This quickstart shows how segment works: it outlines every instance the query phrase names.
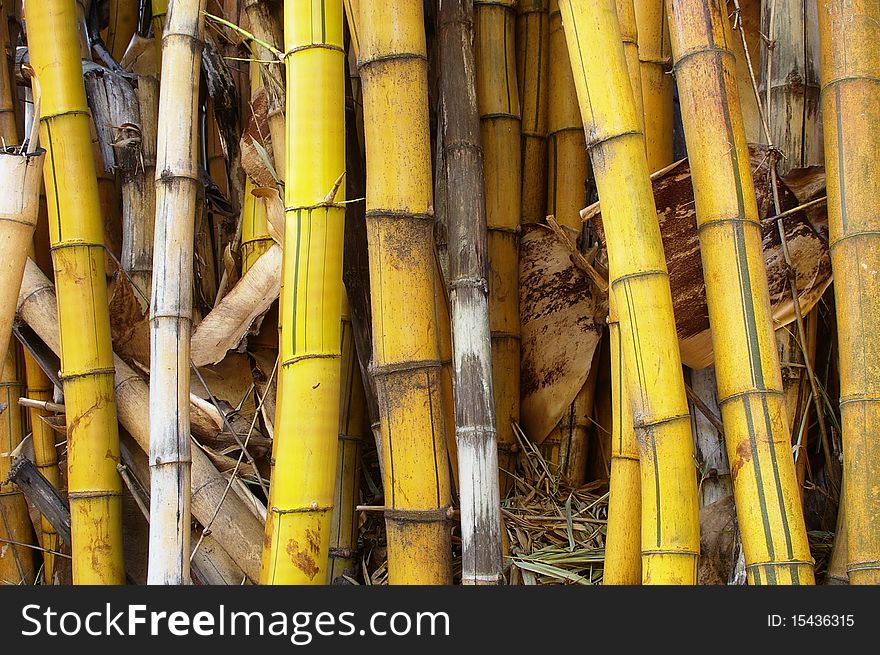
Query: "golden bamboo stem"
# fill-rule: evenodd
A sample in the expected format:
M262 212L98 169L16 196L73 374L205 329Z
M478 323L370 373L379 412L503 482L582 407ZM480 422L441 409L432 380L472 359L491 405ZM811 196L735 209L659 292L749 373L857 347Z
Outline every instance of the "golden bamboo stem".
M33 543L33 531L26 501L22 493L7 479L12 463L11 453L22 441L24 434L24 416L17 402L24 391L23 370L19 345L15 342L7 350L0 375L0 402L4 407L0 419L0 540L0 584L33 584L35 572L33 550L22 545L8 544L9 540L25 545Z
M638 114L639 124L643 133L645 132L645 122L638 41L639 37L634 6L634 0L616 0L617 14L621 37L623 43L627 69L636 109Z
M521 160L522 180L521 219L523 223L536 223L544 220L547 192L547 152L550 54L549 49L549 0L523 0L519 3L516 21L516 54L517 74L522 112L521 135Z
M29 406L28 410L33 445L35 466L54 488L59 489L61 481L61 474L58 464L55 430L43 419L51 415L48 410ZM54 385L27 350L24 349L25 374L27 386L27 395L31 399L48 403L53 400ZM56 528L43 516L41 520L42 539L40 543L45 550L43 554L44 567L43 576L45 584L52 584L55 570L55 555L52 551L58 551L59 541Z
M880 267L880 182L876 172L880 166L880 79L880 54L876 47L880 34L880 4L875 0L819 0L822 90L821 95L826 159L830 251L835 279L840 376L840 404L843 444L844 507L848 541L848 571L851 584L880 584L880 442L876 427L880 421L880 380L875 365L880 359L880 336L871 326L880 309L880 295L875 281Z
M106 47L117 63L122 58L137 28L139 16L139 0L109 0L109 23L103 36Z
M73 0L51 0L26 3L25 14L28 27L30 59L41 90L41 142L48 152L44 171L53 262L56 274L62 351L62 364L68 432L68 494L71 510L73 579L75 584L121 584L124 580L122 554L121 505L122 483L116 469L119 447L113 379L114 374L104 267L103 232L90 138L89 115L82 75L76 23L76 8Z
M690 420L681 369L667 272L647 164L644 138L639 125L639 109L634 102L614 0L579 3L563 0L560 4L571 63L603 213L608 249L611 287L618 301L623 362L640 451L642 494L642 577L645 584L695 584L699 551L698 505Z
M342 575L355 575L357 568L357 562L354 557L358 538L358 514L355 509L359 502L361 454L366 418L365 396L352 331L351 320L346 299L343 294L341 352L340 417L334 503L330 535L329 564L329 579L333 581Z
M477 101L480 114L488 233L490 326L492 337L493 378L501 491L503 497L512 480L505 472L513 470L515 439L513 424L519 421L520 338L519 333L518 257L521 187L520 153L521 119L514 47L515 35L515 0L474 0Z
M303 0L285 2L284 31L287 73L286 137L285 238L280 309L280 369L273 450L274 465L266 527L266 551L261 581L273 584L326 584L328 577L328 556L335 481L339 420L343 229L344 225L344 190L340 189L345 166L343 11L341 2L315 3Z
M360 11L360 73L363 84L367 167L367 211L375 372L380 410L385 484L385 513L388 539L389 581L393 584L450 584L451 546L447 522L450 503L450 486L445 438L445 421L441 408L440 358L435 312L435 267L433 231L431 161L427 103L427 60L422 1L403 0L393 3L368 3ZM513 157L518 161L519 138L517 134Z
M790 447L790 434L774 333L761 242L762 238L735 76L735 59L730 47L733 40L723 0L685 0L672 0L668 6L674 60L692 176L715 359L716 377L748 577L750 584L813 584L812 564Z
M665 5L668 0L633 0L638 38L638 48L645 126L645 135L649 170L654 171L662 169L673 161L673 102L674 80L670 73L671 55Z

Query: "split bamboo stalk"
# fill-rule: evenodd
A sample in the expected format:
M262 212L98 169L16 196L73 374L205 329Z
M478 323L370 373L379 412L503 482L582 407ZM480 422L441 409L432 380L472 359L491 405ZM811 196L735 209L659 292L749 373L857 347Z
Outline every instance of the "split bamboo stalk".
M48 0L25 3L30 58L41 93L41 141L47 151L47 165L44 171L53 261L59 290L58 303L62 349L62 364L68 432L68 493L71 505L73 576L74 584L121 584L124 580L122 556L121 506L122 482L116 469L119 453L111 342L104 268L103 232L90 138L88 109L85 94L76 24L76 8L73 0Z
M151 476L148 584L190 584L190 480L191 472L189 395L190 391L190 338L192 326L193 251L196 201L201 183L198 168L198 84L203 41L205 0L171 0L163 32L162 84L160 90L158 120L159 129L156 156L156 215L154 238L153 280L150 309L151 359L150 392L150 464Z
M39 472L47 479L56 490L60 487L61 479L56 444L56 432L44 419L52 414L46 410L35 407L28 408L34 455L34 463ZM23 349L28 398L35 400L48 402L53 400L54 385L27 349ZM40 544L45 550L43 554L44 561L43 576L44 584L52 584L55 570L55 555L53 551L57 551L59 544L57 531L44 515L41 519L42 538Z
M447 524L450 508L450 487L445 439L445 419L441 412L440 358L434 305L436 268L433 241L431 160L427 100L427 60L422 1L402 0L395 3L370 3L361 7L359 68L363 86L367 166L367 212L372 308L374 368L380 411L384 472L389 578L390 584L447 584L451 582L451 542ZM514 157L518 160L519 136Z
M482 151L480 143L480 117L475 93L474 14L472 0L442 0L439 11L441 86L441 120L447 184L446 210L448 215L450 283L453 342L455 401L455 425L458 459L462 538L462 584L471 585L499 584L502 579L500 497L494 399L488 288L489 265Z
M550 0L549 64L548 173L547 214L553 215L557 223L581 231L580 210L588 204L587 186L589 173L589 160L572 69L568 56L558 1Z
M334 502L330 535L329 562L329 578L331 582L344 575L354 575L357 569L357 561L354 556L358 539L358 513L354 510L359 503L361 456L366 415L365 398L355 346L347 301L343 293L341 337L341 359L340 416Z
M27 503L21 491L7 479L12 463L12 451L18 447L24 436L24 417L17 400L24 393L23 369L18 342L13 342L6 354L0 374L0 405L4 406L0 419L0 536L4 541L0 543L0 584L33 584L35 575L33 550L25 546L33 543L33 532ZM23 545L9 544L10 540Z
M761 244L762 238L735 75L735 60L731 49L732 37L724 0L673 0L667 5L676 75L692 175L715 360L716 378L749 583L754 584L813 584L814 575L790 446L790 434L770 308L770 302Z
M620 330L616 298L613 289L609 289L609 314L608 318L611 370L612 426L608 516L603 581L604 585L639 585L642 580L641 545L641 485L639 461L639 446L633 425L631 405L627 387L623 382L623 354L621 349Z
M235 493L226 493L228 482L200 447L192 450L192 514L204 526L208 526L216 539L253 582L259 579L259 554L262 541L262 526L252 511ZM60 353L61 343L59 336L57 302L54 286L30 259L26 265L18 300L17 313L56 355ZM150 448L149 420L150 396L148 384L120 358L114 355L115 373L115 390L118 401L119 422L147 454Z
M7 5L11 0L3 0L0 4L0 149L16 144L18 130L16 124L15 99L10 72L8 51L10 47L7 17Z
M0 196L0 352L5 353L9 350L12 327L15 316L14 306L28 253L31 247L39 212L39 204L45 151L41 149L31 153L19 152L11 146L4 150L0 150L0 186L4 191ZM14 130L10 132L0 132L0 137L9 144L19 141ZM0 61L0 67L4 67L6 62Z
M488 231L490 325L492 336L492 373L495 407L501 494L505 494L511 483L508 471L513 471L516 439L513 424L519 422L520 384L520 358L518 268L518 252L521 203L521 119L514 47L515 35L515 0L474 0L475 44L477 98L481 123L481 139L483 151L485 202Z
M670 73L671 55L665 5L668 0L634 0L635 17L637 28L642 98L645 120L645 135L649 170L654 172L673 162L673 103L674 81Z
M328 577L328 556L335 481L339 418L343 238L345 206L341 185L345 168L343 10L341 2L321 3L319 11L310 0L285 2L284 32L287 73L286 135L285 240L280 308L280 370L273 450L274 468L271 480L262 582L276 584L326 584Z
M880 4L875 0L819 0L819 24L821 44L822 107L827 175L829 237L837 305L840 375L840 404L843 444L844 507L848 541L848 571L851 584L880 584L880 448L876 426L880 423L880 376L876 370L880 355L880 335L871 326L880 309L880 295L875 281L880 267L880 163L880 53L876 46L880 37Z
M824 164L822 125L819 114L820 72L817 3L803 0L775 0L762 3L762 30L772 47L763 48L761 68L768 125L773 145L784 154L777 166L778 174L784 176L792 169Z
M517 74L522 112L521 147L522 190L521 219L522 223L538 223L544 219L547 193L547 150L549 83L549 0L520 0L516 22L516 36Z
M139 16L139 0L109 0L109 23L104 36L104 41L108 51L116 61L120 61L137 29Z
M639 111L633 98L614 0L580 3L564 0L560 4L569 53L603 213L607 242L611 286L618 301L621 347L635 430L639 442L642 498L642 579L645 584L695 584L699 551L698 507L690 420L684 388L668 278L646 159L644 137L639 128Z

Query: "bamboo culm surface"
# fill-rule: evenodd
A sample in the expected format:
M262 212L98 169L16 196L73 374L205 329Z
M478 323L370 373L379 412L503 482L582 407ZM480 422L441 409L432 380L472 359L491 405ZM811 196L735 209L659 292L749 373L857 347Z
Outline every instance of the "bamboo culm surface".
M819 0L819 20L821 51L821 96L826 159L830 251L835 282L840 376L840 406L843 447L843 499L848 547L847 568L850 584L880 584L880 436L877 431L880 417L880 337L874 326L880 311L880 293L876 281L880 267L880 130L880 53L876 45L880 39L880 4L875 0Z
M497 441L493 388L488 289L488 253L482 153L480 142L480 120L475 92L475 77L473 6L469 0L443 0L439 14L441 71L441 119L447 186L446 209L448 218L451 313L453 340L453 372L455 387L455 417L462 533L462 584L498 584L501 580L501 527Z
M645 584L692 584L696 582L699 541L697 490L690 421L673 315L671 294L645 153L645 142L633 96L614 0L585 3L563 0L560 6L595 178L602 206L609 261L610 284L618 304L624 370L639 447L642 496L642 579ZM619 191L623 186L629 190L623 195Z
M72 564L74 584L119 584L124 583L121 504L122 482L115 467L120 456L114 387L114 369L105 278L103 231L82 70L74 0L49 0L25 3L30 59L41 91L41 142L47 151L44 172L53 263L57 282L62 369L68 436L68 484L72 529Z
M672 0L668 6L675 70L690 163L715 360L717 386L749 583L756 584L812 584L814 580L811 558L790 445L790 434L774 333L762 246L762 237L735 75L735 60L731 49L732 37L723 0Z
M359 67L363 88L367 165L367 215L372 309L374 368L380 412L390 584L447 584L451 582L451 548L448 521L451 499L445 419L441 409L440 355L434 305L436 294L430 141L427 104L428 92L426 44L422 1L404 0L393 3L370 3L361 7Z

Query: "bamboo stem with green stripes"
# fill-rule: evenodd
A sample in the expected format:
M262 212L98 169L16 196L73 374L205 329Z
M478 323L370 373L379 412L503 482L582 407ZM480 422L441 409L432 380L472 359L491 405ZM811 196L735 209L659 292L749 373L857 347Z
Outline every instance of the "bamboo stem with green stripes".
M341 358L342 262L344 221L345 121L343 26L343 3L297 0L285 2L284 33L287 71L285 224L280 311L280 371L273 448L274 465L267 516L262 582L272 584L326 584L328 577L328 558L335 485L339 426Z
M837 327L839 340L840 406L843 447L844 506L848 547L847 568L850 584L880 584L880 440L876 431L880 418L880 375L876 366L880 358L880 336L872 326L880 309L880 295L876 282L880 264L880 152L880 57L876 45L880 36L880 4L874 0L818 0L821 53L821 108L823 117L828 201L829 239L837 305Z
M673 55L693 185L715 360L716 378L748 578L751 584L813 584L814 576L790 444L790 434L771 314L767 279L762 251L762 236L735 75L735 59L731 50L732 36L723 0L671 0L668 6Z
M44 172L53 260L56 276L62 352L61 358L68 433L68 495L71 509L73 582L77 584L121 584L124 580L122 553L121 507L122 482L116 469L119 453L113 362L105 280L103 232L89 128L89 114L85 95L76 22L76 7L73 0L51 0L25 3L25 15L28 27L30 60L39 84L41 99L41 142L47 151Z
M692 584L696 582L699 541L697 490L690 419L684 387L667 272L645 153L645 143L631 86L614 0L599 0L589 3L560 1L567 44L600 200L607 242L610 283L618 303L623 362L639 446L642 496L642 579L645 584Z
M445 419L441 411L440 356L434 306L436 269L434 257L430 138L429 134L427 64L423 8L421 0L403 0L393 3L367 3L360 8L360 69L363 91L367 161L367 220L372 306L374 369L379 400L384 468L385 517L387 532L389 583L394 584L446 584L451 583L450 487L445 439ZM518 162L519 139L516 135L514 156Z

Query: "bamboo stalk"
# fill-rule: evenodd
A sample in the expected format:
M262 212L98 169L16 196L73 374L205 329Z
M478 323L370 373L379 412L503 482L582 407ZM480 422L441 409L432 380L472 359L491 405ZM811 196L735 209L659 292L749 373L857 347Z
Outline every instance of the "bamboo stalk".
M24 434L24 416L16 400L24 393L23 368L18 344L13 342L12 347L8 348L0 375L0 402L4 407L0 420L0 539L4 540L0 553L0 584L33 584L35 575L33 549L5 543L10 540L22 544L34 544L33 533L27 503L21 491L13 483L6 481L12 465L11 454L22 441Z
M190 584L190 486L191 468L189 395L190 391L190 338L192 326L192 270L195 216L195 205L201 183L198 170L198 85L204 25L205 0L175 0L169 4L163 32L162 84L160 91L158 121L159 129L156 156L156 216L154 240L153 281L150 308L151 361L150 392L150 464L151 476L148 584Z
M321 3L319 12L310 0L285 3L285 59L288 70L287 109L285 212L285 241L280 308L280 370L273 450L275 464L270 490L265 561L262 574L263 583L326 584L328 556L334 494L339 418L343 232L344 224L344 192L340 188L345 167L343 11L341 2Z
M662 169L673 161L673 101L674 81L670 73L671 55L665 5L668 0L634 0L635 17L637 29L643 106L645 121L645 135L649 170L654 171Z
M366 418L365 395L356 353L347 301L343 294L341 351L340 417L334 503L330 535L329 562L329 578L331 582L344 575L354 575L357 569L357 561L354 556L357 549L359 516L355 509L359 502L361 455Z
M139 0L109 0L109 23L103 38L108 51L116 61L120 61L137 29L139 17Z
M501 527L497 437L493 391L488 273L487 229L479 113L475 94L474 13L470 0L445 1L441 3L439 14L441 81L441 118L447 182L447 207L450 250L449 254L454 367L456 441L458 446L459 491L461 502L462 554L462 584L497 584L502 580Z
M153 31L154 43L154 47L156 51L156 66L161 73L162 63L162 49L163 31L168 9L169 0L150 0L151 4L151 19Z
M697 497L690 420L684 388L667 273L647 165L644 140L628 74L614 0L580 3L564 0L560 3L569 53L603 213L609 259L609 276L616 299L620 300L620 337L624 367L639 446L642 493L642 579L645 584L695 584L699 544Z
M18 131L16 123L15 100L10 72L9 57L10 46L8 28L7 9L6 5L11 0L3 0L0 4L0 150L7 146L16 144Z
M761 241L761 232L735 75L735 59L730 47L733 40L723 1L681 0L672 0L668 8L676 75L694 190L713 344L718 392L749 583L754 584L813 584L814 575L790 446L790 434L774 333Z
M639 447L632 418L631 403L627 387L623 382L623 356L621 345L619 317L615 292L609 288L609 314L608 318L611 370L612 427L611 446L611 467L609 487L609 499L603 579L604 585L639 585L642 579L641 544L641 486L639 460Z
M247 177L245 184L244 197L242 210L243 214L241 225L242 234L241 241L242 275L244 275L259 258L265 252L272 246L273 242L269 230L266 202L262 197L258 197L254 193L256 186L251 178ZM251 99L262 87L259 65L253 61L250 65Z
M372 308L374 368L380 411L384 470L389 582L393 584L446 584L451 582L449 529L447 525L450 496L444 418L441 412L440 357L434 305L435 296L431 164L427 103L427 63L422 1L403 0L395 3L370 3L361 7L359 70L363 85L367 167L367 212Z
M250 509L236 494L225 494L228 483L201 448L194 448L192 452L192 515L204 526L208 526L216 539L253 582L259 577L259 555L262 538L262 526ZM30 259L26 266L19 295L17 312L52 351L58 355L61 348L58 326L57 301L53 285ZM115 375L114 385L118 404L120 423L146 454L150 448L149 419L150 395L148 384L119 357L114 355Z
M517 76L522 110L521 151L522 188L521 219L523 223L538 223L544 218L547 193L547 152L550 54L549 49L549 0L523 0L519 2L516 23L516 40Z
M41 92L41 140L47 150L47 165L44 171L54 266L59 291L58 302L62 348L62 365L68 429L68 486L71 509L73 574L74 584L121 584L124 580L122 556L121 506L122 482L115 468L119 447L113 379L113 366L104 270L103 232L90 138L89 119L79 55L75 3L71 0L51 0L26 3L25 12L29 38L29 55Z
M880 178L875 174L880 164L880 133L875 129L880 119L880 53L875 46L880 36L880 5L874 0L819 0L819 18L821 49L822 108L827 172L829 237L837 303L840 379L840 405L843 446L844 507L848 540L848 571L851 584L880 584L880 441L875 428L880 420L880 378L876 374L876 363L880 354L880 335L870 327L880 308L880 296L874 281L880 268Z
M34 463L39 472L46 478L55 489L59 489L61 481L61 474L58 464L55 430L43 419L51 415L50 410L33 407L28 408L34 455ZM27 349L23 349L28 398L49 403L53 398L54 385ZM57 531L44 515L41 519L42 537L40 544L45 549L44 556L43 577L45 584L52 584L55 570L55 555L52 551L58 550L59 542Z
M512 481L506 472L513 470L516 438L513 425L519 421L520 338L519 333L518 255L521 187L520 153L521 119L514 47L515 35L515 0L474 0L475 44L477 98L481 123L481 139L483 150L485 201L488 231L490 328L492 336L492 373L495 407L501 494L505 494Z
M638 42L639 37L634 6L634 0L616 0L617 14L621 37L623 43L627 69L641 131L645 133L645 119L641 78L641 69Z

